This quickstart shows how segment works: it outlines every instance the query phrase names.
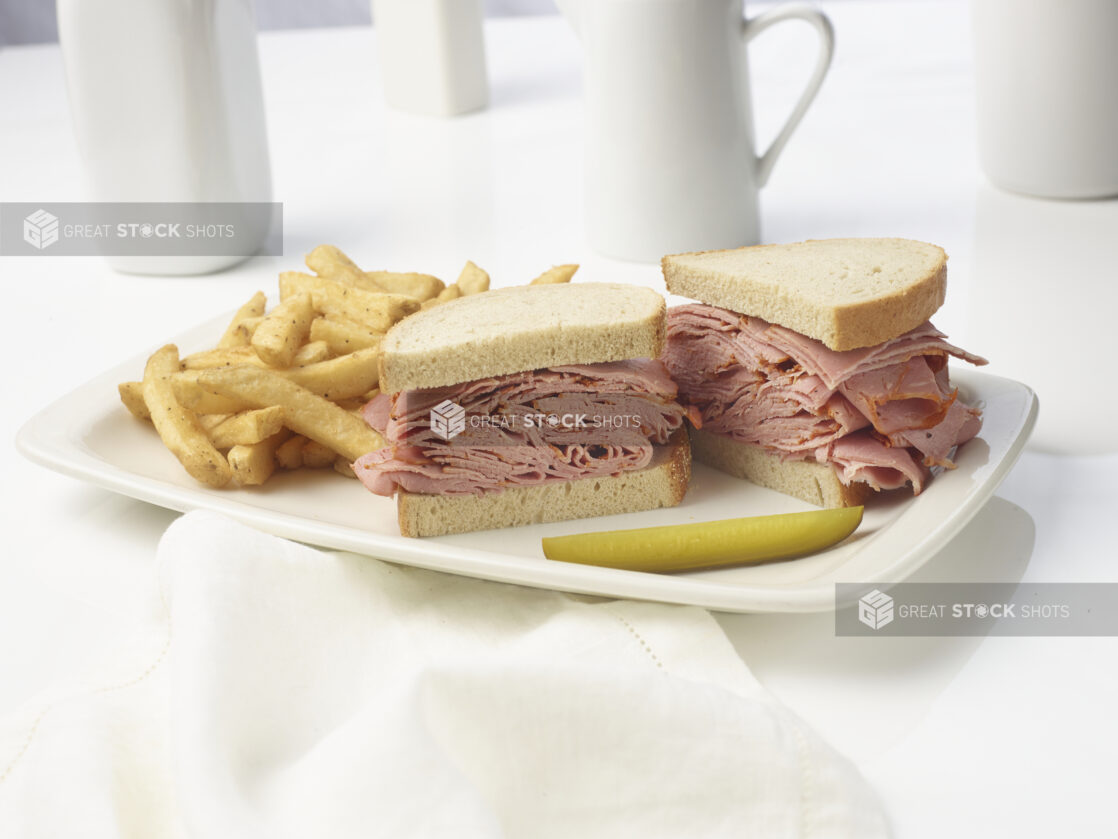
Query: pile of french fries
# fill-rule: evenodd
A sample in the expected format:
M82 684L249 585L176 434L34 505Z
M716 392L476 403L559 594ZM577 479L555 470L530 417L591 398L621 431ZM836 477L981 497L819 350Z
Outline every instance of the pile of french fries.
M279 278L280 303L266 312L266 295L259 291L239 309L214 348L181 357L173 343L158 349L146 362L142 380L119 384L120 399L134 416L152 423L164 443L193 478L210 487L263 485L277 470L332 468L352 478L352 463L362 455L387 445L383 437L363 420L360 409L378 393L380 345L388 328L407 316L457 298L489 291L490 276L471 261L466 263L457 281L449 285L428 274L362 270L335 246L321 245L305 257L312 274L284 271ZM542 273L531 284L568 283L579 266L562 264Z

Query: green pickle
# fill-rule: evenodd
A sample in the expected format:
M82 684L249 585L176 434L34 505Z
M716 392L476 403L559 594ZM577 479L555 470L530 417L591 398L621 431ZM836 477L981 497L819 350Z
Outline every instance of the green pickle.
M731 519L689 524L577 534L542 539L544 555L551 560L637 571L665 573L794 558L816 552L840 542L854 532L862 521L863 506Z

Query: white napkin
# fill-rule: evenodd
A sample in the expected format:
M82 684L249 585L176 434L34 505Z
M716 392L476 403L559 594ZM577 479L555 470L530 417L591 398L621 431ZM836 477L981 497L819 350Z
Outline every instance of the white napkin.
M101 672L101 681L0 727L0 837L236 837L485 837L643 837L873 838L886 834L879 806L858 773L757 684L711 616L698 608L620 601L605 602L395 566L365 557L323 552L265 535L211 513L190 513L170 526L159 548L160 591L156 617L133 649Z

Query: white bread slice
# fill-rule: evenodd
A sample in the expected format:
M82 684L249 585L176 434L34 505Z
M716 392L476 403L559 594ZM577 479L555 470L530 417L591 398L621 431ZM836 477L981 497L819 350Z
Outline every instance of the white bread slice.
M386 393L451 385L490 377L567 364L587 364L659 356L663 347L665 303L662 295L650 289L625 284L579 283L511 287L463 297L405 318L390 330L382 345L380 387Z
M399 492L397 501L399 526L402 535L414 537L435 536L640 511L679 505L687 491L691 472L691 454L686 432L680 428L666 446L657 447L650 465L641 470L625 472L618 475L516 488L482 495L430 495Z
M911 330L931 317L944 302L946 290L946 253L937 246L912 240L889 238L811 240L793 244L752 246L738 249L668 255L661 260L668 292L782 325L840 351L875 345Z
M875 492L868 484L857 482L847 486L840 481L835 470L831 465L814 461L785 460L757 445L739 442L723 435L690 429L693 456L696 460L734 476L803 500L821 507L842 507L863 505Z

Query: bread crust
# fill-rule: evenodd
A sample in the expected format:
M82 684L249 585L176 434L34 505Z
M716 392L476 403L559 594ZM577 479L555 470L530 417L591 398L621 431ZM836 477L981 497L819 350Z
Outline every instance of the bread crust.
M796 243L669 255L662 258L662 268L668 292L779 324L841 351L877 345L925 323L943 304L946 294L946 253L938 246L910 239L818 239Z
M680 428L666 445L658 447L652 463L646 468L617 475L515 488L481 495L430 495L402 492L397 493L398 519L401 535L413 537L437 536L647 510L678 505L687 491L691 473L691 449L686 431Z
M446 386L492 377L562 365L587 364L660 356L665 341L665 301L659 293L645 287L613 283L578 283L512 287L463 297L404 318L388 332L382 345L379 385L385 393Z
M796 460L784 459L758 445L739 442L727 436L695 429L690 429L693 456L696 460L734 476L800 499L817 506L831 508L863 505L876 491L863 481L844 486L832 465L812 460Z

